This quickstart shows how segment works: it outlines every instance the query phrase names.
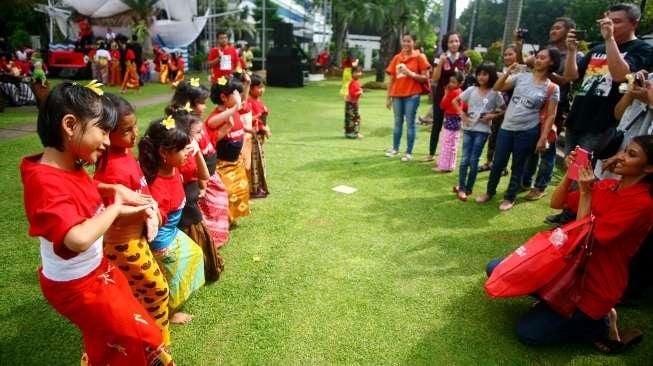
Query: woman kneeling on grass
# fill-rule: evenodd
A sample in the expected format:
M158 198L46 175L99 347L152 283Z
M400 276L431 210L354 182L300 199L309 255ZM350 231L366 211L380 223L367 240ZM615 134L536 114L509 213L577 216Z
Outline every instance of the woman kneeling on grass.
M605 353L616 353L641 340L642 333L636 330L622 331L617 329L615 307L627 286L630 260L637 252L652 226L653 216L653 135L636 137L626 148L611 159L607 169L621 176L621 180L609 179L596 181L590 166L579 169L579 189L571 193L572 180L565 174L562 183L556 188L551 200L551 207L557 209L567 208L577 212L577 221L591 214L595 215L592 252L587 261L583 286L580 290L580 300L574 304L576 309L570 318L560 315L544 302L538 302L517 324L517 336L523 343L531 345L545 345L579 340L593 342L598 350ZM502 260L492 260L487 267L488 276ZM573 151L568 158L569 165L573 162L575 155Z

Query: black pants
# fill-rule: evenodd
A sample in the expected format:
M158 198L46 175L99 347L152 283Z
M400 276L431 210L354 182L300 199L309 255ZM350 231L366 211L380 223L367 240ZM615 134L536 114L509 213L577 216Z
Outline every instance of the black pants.
M429 155L435 155L439 139L440 132L442 128L444 116L444 111L442 111L440 107L440 103L444 95L441 93L434 92L433 97L433 122L430 137L429 151Z
M636 298L642 296L644 291L653 284L653 232L649 232L647 238L645 239L636 255L632 259L629 268L629 281L628 286L625 292L624 297Z

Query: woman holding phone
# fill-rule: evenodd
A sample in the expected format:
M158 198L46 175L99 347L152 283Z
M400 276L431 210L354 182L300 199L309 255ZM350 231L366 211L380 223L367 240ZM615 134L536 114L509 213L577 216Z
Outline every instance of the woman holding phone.
M542 152L549 148L547 138L553 126L560 94L558 85L548 80L552 73L559 69L560 61L560 52L555 48L545 48L538 52L534 61L533 73L518 73L519 64L514 64L509 67L507 72L502 75L495 84L494 89L501 92L514 91L505 114L503 123L497 135L495 155L488 182L486 193L476 198L476 202L481 203L487 202L495 195L500 178L512 154L512 160L510 182L499 208L502 212L509 210L515 205L516 196L520 186L527 158L535 152ZM541 112L543 108L547 118L541 122Z
M589 161L578 168L578 190L571 191L572 180L568 171L551 197L551 207L557 209L565 208L576 212L576 221L593 214L592 249L585 267L584 279L581 283L579 301L574 303L575 310L571 318L558 314L544 302L538 302L517 324L517 333L519 340L528 345L546 345L576 341L593 342L598 350L605 353L617 353L640 340L642 333L636 330L621 330L617 329L615 306L620 300L628 282L629 262L639 249L653 224L653 135L636 136L629 145L613 157L605 168L622 177L618 179L596 180ZM567 158L568 166L578 165L578 152L574 149ZM488 264L486 272L490 274L502 260L493 260Z

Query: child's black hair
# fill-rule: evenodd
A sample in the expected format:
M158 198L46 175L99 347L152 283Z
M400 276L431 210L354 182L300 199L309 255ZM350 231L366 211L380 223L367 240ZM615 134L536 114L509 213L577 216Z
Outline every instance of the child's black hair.
M545 50L547 51L550 59L551 59L552 63L549 68L547 72L552 73L558 71L560 67L561 63L561 56L560 50L554 47L550 47L541 50L539 51Z
M190 137L191 125L198 123L202 123L201 119L196 114L187 111L183 109L178 109L173 111L168 115L172 116L176 123L177 127L183 129Z
M116 109L113 104L107 97L99 95L87 87L69 81L65 81L54 88L48 95L43 108L39 110L37 122L37 131L43 147L51 147L63 152L64 146L64 137L62 136L61 123L65 115L71 114L78 118L84 132L90 120L97 120L93 123L98 127L108 132L114 129L118 121Z
M362 72L362 66L358 65L352 68L352 73L358 72Z
M170 128L163 123L165 117L151 122L144 136L138 144L139 152L139 160L140 166L149 185L155 180L162 161L160 154L160 149L175 151L179 151L185 148L190 142L190 138L185 126L175 120L175 126Z
M484 61L476 68L475 73L476 78L478 84L478 76L480 72L484 72L489 75L488 82L486 86L488 88L492 88L498 79L497 69L495 64L492 62Z
M264 81L262 77L256 74L252 74L250 77L251 83L250 85L253 87L254 86L265 85Z
M177 87L170 103L165 110L166 114L171 114L176 110L184 107L189 102L193 108L197 104L201 104L206 102L210 95L209 91L203 84L196 87L192 86L190 82L185 80L181 82Z
M210 93L210 97L212 102L218 105L224 104L220 97L222 95L228 96L235 91L241 92L242 94L243 88L243 84L239 81L233 78L225 78L226 82L222 86L219 81L212 85Z
M131 114L135 114L135 110L132 104L121 96L111 93L105 93L105 95L113 104L116 109L117 115L117 121L119 122L122 118ZM117 128L118 123L115 127Z
M451 75L449 80L451 80L451 78L455 78L459 84L462 84L465 78L465 77L462 71L457 70Z

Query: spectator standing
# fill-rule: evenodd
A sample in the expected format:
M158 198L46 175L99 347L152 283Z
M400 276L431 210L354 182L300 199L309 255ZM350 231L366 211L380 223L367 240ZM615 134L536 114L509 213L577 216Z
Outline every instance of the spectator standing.
M577 44L575 32L570 31L567 38L568 52L563 76L570 81L580 80L581 85L572 105L566 124L565 135L565 150L567 154L578 145L589 151L597 151L601 137L608 129L617 125L617 121L614 115L614 109L620 98L618 85L626 79L626 74L650 67L653 60L653 48L644 41L636 38L635 34L641 15L639 6L628 3L622 3L610 7L600 22L600 31L604 42L594 47L578 61L576 56ZM545 220L551 224L560 224L573 220L573 215L568 210L559 214L550 216Z
M208 57L208 65L211 69L211 79L212 83L216 83L219 78L223 76L228 77L238 70L240 61L237 51L229 42L229 38L226 31L220 29L217 34L218 45L210 50Z

